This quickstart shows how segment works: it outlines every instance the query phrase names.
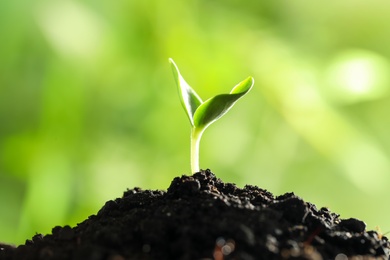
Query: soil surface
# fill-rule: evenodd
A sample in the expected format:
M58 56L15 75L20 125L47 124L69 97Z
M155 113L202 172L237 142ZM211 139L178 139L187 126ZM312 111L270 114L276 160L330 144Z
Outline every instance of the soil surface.
M268 259L334 259L338 260L357 259L390 259L390 244L387 238L374 231L366 231L365 223L354 218L340 219L338 215L325 208L318 209L312 204L291 193L275 197L268 191L248 185L241 189L230 183L224 183L207 169L191 176L176 177L172 182L167 191L154 191L137 188L125 191L123 197L107 202L97 214L90 217L75 227L55 227L50 235L36 235L24 245L13 247L0 244L0 260L55 259L111 260L146 259L170 260L175 259L227 260L232 259L249 260Z

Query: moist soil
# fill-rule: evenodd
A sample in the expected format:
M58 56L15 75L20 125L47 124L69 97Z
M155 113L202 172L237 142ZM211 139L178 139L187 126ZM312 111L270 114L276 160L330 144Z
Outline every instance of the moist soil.
M355 218L341 219L338 214L333 213L326 208L319 208L290 192L276 197L269 192L255 186L248 185L241 189L230 183L224 183L209 170L205 170L190 176L175 177L167 191L155 191L136 188L124 192L123 197L108 201L97 214L90 217L75 227L53 227L52 234L46 235L38 234L24 244L16 247L0 244L0 260L27 260L34 259L47 260L78 259L83 260L176 259L226 260L231 259L249 260L268 259L334 259L338 260L355 259L390 259L390 244L388 239L375 231L366 231L365 223Z

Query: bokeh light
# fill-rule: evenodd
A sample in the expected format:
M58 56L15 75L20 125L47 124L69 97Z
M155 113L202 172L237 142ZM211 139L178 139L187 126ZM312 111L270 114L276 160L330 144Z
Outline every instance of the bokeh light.
M389 74L390 66L387 59L371 51L363 50L346 50L336 56L330 64L327 74L328 77L326 86L324 90L331 100L343 104L360 102L385 97L388 93L390 81Z

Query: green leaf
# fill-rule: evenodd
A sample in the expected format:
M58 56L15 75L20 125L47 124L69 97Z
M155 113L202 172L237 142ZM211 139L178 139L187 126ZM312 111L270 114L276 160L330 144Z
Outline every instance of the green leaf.
M254 82L253 78L249 77L235 86L229 94L218 95L203 102L193 89L188 84L181 75L178 68L172 59L169 60L171 64L179 92L180 99L183 106L192 125L191 134L191 169L193 173L199 172L199 145L201 137L205 129L212 123L228 112L235 102L247 93L248 93L253 86Z
M252 77L248 77L248 78L236 85L229 94L221 94L207 100L203 103L199 105L194 114L193 119L193 125L197 128L203 129L207 128L210 124L217 120L230 110L230 108L234 105L236 101L249 92L252 87L254 83L254 79Z
M184 108L190 121L192 126L194 126L194 116L195 112L199 106L203 103L201 99L198 95L188 84L181 75L179 70L173 59L170 58L169 60L172 66L172 68L174 75L178 88L180 98L182 105Z

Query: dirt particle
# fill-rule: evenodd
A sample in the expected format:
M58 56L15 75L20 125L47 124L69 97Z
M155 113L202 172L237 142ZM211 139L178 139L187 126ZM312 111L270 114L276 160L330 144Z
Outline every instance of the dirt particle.
M342 253L338 254L337 254L335 258L335 260L348 260L348 256Z
M74 230L69 226L65 226L59 230L58 234L58 238L61 240L70 240L74 238Z
M122 256L117 254L116 255L112 255L107 259L110 260L124 260L126 259Z
M341 220L339 225L341 228L352 232L361 233L365 231L366 225L363 221L358 220L354 218L351 218L347 219Z
M142 251L145 253L149 253L151 250L151 246L148 244L144 244L142 247Z
M49 247L46 247L42 248L39 252L39 259L48 259L52 257L53 257L54 253Z

